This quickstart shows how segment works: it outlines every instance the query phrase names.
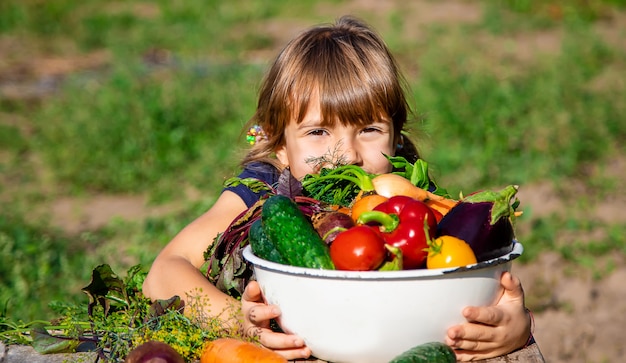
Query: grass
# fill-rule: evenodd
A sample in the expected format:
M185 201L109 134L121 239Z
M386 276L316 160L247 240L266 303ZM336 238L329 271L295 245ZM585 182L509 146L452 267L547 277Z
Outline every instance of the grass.
M187 65L183 59L179 65L164 69L150 69L139 64L111 70L104 79L95 81L77 76L68 83L62 96L35 117L39 128L39 147L48 150L45 154L46 161L52 166L59 181L76 189L116 192L137 192L156 186L164 175L172 175L170 182L177 184L189 179L187 174L194 166L210 165L213 172L225 171L218 159L211 163L212 148L228 148L229 140L236 139L240 128L249 116L253 102L253 92L239 92L245 89L253 89L252 79L260 77L259 67L232 64L227 66L218 64ZM72 147L59 148L55 146L66 142L73 139ZM207 168L201 179L211 179L211 173ZM81 105L89 104L88 113Z
M468 187L473 189L482 185L511 183L524 184L534 180L566 178L580 176L582 166L615 154L621 146L618 142L625 137L622 118L622 95L609 89L590 92L590 84L605 70L605 64L623 60L624 52L611 49L584 27L565 37L562 52L540 62L526 66L527 71L520 74L503 75L492 72L494 65L488 55L461 43L455 43L452 48L434 48L426 52L420 61L423 67L422 75L416 88L416 99L422 101L422 107L430 119L433 146L427 157L435 165L439 166L446 180L457 180L463 175ZM452 152L440 153L440 145ZM439 96L444 89L447 97ZM544 155L558 156L545 159Z
M36 314L42 314L47 303L55 299L79 302L78 292L82 286L77 285L76 277L82 277L89 276L88 266L82 262L96 262L85 258L85 251L68 249L70 241L65 237L46 228L28 223L18 217L7 216L5 211L0 218L0 283L2 287L0 291L0 311L17 318L23 318L34 319ZM72 276L72 280L69 284L66 276ZM28 306L24 306L24 302L32 302ZM68 294L69 290L74 293Z
M89 281L91 269L101 263L110 263L114 270L124 270L137 262L148 266L161 247L188 222L210 206L224 179L237 170L238 157L246 146L239 130L254 112L256 91L268 59L253 57L260 52L274 53L282 44L260 30L264 24L285 19L306 25L331 20L321 9L342 4L339 0L322 4L251 1L242 6L236 1L135 2L71 1L40 2L11 0L0 2L0 39L26 44L21 53L13 53L0 63L0 75L7 74L31 58L75 58L105 50L106 56L98 68L78 70L63 78L58 89L42 99L0 98L0 192L4 207L0 212L0 315L23 320L52 317L47 304L54 300L85 301L79 290ZM359 15L377 25L390 21L383 34L407 73L414 97L412 101L423 120L415 124L422 151L441 185L454 193L515 183L522 186L549 181L580 206L620 192L618 178L602 172L624 152L626 102L623 83L613 81L626 71L626 53L596 32L594 26L613 11L623 11L624 1L525 1L500 5L483 1L484 16L477 24L437 24L424 28L424 34L414 38L403 34L413 23L397 11L386 17L364 10ZM188 201L184 211L139 222L113 221L109 226L75 236L58 230L31 209L61 195L86 196L99 193L148 195L154 204L180 199L184 188L195 188L203 197L198 201ZM548 248L559 252L568 260L595 270L594 261L625 252L623 227L568 211L543 218L523 219L524 261L531 261ZM513 52L516 35L540 36L547 33L560 36L560 48L527 59ZM564 187L575 180L594 193L577 196ZM566 248L562 235L577 236L572 249ZM611 262L596 270L599 277L610 271ZM115 253L125 258L110 258Z

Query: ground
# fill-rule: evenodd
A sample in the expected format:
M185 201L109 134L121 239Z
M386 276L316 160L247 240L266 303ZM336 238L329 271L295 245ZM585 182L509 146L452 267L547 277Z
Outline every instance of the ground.
M626 290L623 286L626 279L626 264L623 258L609 275L596 281L589 269L573 265L554 253L545 253L533 262L526 264L514 264L513 273L522 279L528 301L541 308L534 314L536 339L547 362L622 362L626 356L621 329L626 323ZM42 207L42 212L53 215L52 223L71 233L101 227L114 217L136 220L180 208L180 204L148 208L143 196L97 195L83 198L65 197L50 201ZM103 51L79 58L26 58L9 68L0 67L0 98L37 98L47 91L41 82L84 68L98 67L108 62L108 55ZM473 2L449 0L439 2L422 0L408 3L393 1L354 0L336 8L325 7L319 11L331 17L356 10L385 11L401 3L413 22L473 22L480 18L482 9ZM534 218L562 212L573 205L572 201L563 200L551 185L547 184L524 185L520 190L518 197L529 208L535 211ZM515 51L518 58L532 57L533 52L559 49L559 33L547 31L533 36L519 36ZM626 223L626 197L622 194L607 196L585 212L611 223ZM275 36L281 45L299 29L307 25L277 20L263 26L265 31ZM598 28L608 39L623 47L624 21L616 21L598 24ZM626 175L626 160L616 160L610 172L615 176ZM5 114L0 116L5 116L3 122L19 123L23 132L28 133L28 123ZM17 45L4 40L0 45L0 54L8 54ZM20 192L19 187L6 184L2 189L4 193ZM254 53L250 56L263 57L267 55ZM615 14L620 19L624 20L624 14ZM616 81L609 77L606 82Z

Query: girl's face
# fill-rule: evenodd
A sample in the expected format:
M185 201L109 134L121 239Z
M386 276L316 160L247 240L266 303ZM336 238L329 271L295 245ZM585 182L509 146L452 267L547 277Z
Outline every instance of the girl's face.
M331 126L322 126L320 105L317 99L311 99L310 106L303 120L299 125L294 119L289 123L284 131L285 145L279 148L275 153L282 164L290 167L291 174L299 180L307 174L318 172L320 166L324 166L323 160L327 161L326 166L333 164L353 164L361 167L367 172L377 174L391 172L391 165L383 154L394 155L395 149L393 127L390 122L374 122L365 126L357 126L353 125L343 126L340 122L336 122Z

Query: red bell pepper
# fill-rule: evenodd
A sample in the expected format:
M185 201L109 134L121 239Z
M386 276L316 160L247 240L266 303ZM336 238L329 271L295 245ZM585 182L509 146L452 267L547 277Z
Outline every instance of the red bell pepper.
M431 209L424 203L408 196L393 196L370 211L362 213L357 222L358 224L378 223L386 244L397 247L401 250L403 258L403 269L413 269L422 267L426 261L428 244L428 240L435 237L437 224L435 215Z

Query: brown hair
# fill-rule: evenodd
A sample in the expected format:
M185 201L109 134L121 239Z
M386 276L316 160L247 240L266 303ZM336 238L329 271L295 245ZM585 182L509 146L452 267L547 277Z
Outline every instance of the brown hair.
M331 25L320 25L302 33L287 44L275 60L265 77L260 89L257 109L247 126L258 125L266 132L267 140L254 145L242 162L243 165L255 161L263 161L271 163L281 169L278 161L272 157L274 151L284 144L284 130L290 120L302 121L307 111L311 93L319 92L320 107L323 124L330 124L337 121L344 124L367 125L374 120L392 122L396 141L400 145L395 155L402 155L413 162L418 158L416 147L400 135L411 111L405 96L406 84L393 57L381 37L363 22L352 17L344 16Z

